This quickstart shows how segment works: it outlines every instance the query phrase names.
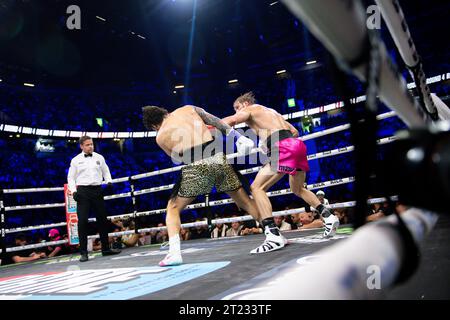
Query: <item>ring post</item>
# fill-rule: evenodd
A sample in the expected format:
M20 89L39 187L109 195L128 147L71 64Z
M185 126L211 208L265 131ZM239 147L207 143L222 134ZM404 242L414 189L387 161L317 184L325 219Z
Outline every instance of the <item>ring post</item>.
M133 218L135 229L134 227L134 232L137 234L139 234L138 230L140 229L139 223L138 222L136 218L137 218L137 211L138 213L137 206L137 199L135 195L135 187L134 182L135 180L130 176L128 180L130 185L130 195L132 200L133 212Z
M6 250L6 228L5 230L6 222L6 213L4 205L4 194L3 189L0 189L0 248L2 251L0 255L0 259L5 262L7 253Z
M209 201L209 194L206 194L205 197L205 203L206 215L208 227L208 232L211 233L212 231L212 226L213 226L212 222L212 218L213 218L211 209Z

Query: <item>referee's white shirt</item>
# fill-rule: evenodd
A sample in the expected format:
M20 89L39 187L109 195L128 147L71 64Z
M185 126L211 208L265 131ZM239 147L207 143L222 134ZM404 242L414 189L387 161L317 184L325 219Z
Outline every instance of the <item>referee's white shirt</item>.
M93 151L92 157L85 157L85 153L81 151L81 153L72 159L71 162L68 174L68 187L71 192L76 192L78 186L95 186L103 184L103 179L107 183L112 182L112 179L109 168L107 165L103 156Z

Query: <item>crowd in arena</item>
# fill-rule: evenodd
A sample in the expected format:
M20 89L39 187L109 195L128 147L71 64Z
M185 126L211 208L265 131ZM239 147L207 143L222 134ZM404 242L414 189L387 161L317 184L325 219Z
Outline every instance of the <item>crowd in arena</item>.
M143 131L140 107L150 102L147 96L123 95L115 98L89 94L82 96L70 92L58 91L58 93L42 90L37 93L0 89L2 122L27 126L57 129L85 130L108 131ZM80 152L77 141L55 140L56 150L50 153L35 151L36 138L3 135L0 141L0 184L3 189L42 187L60 187L67 183L67 172L71 158ZM95 141L96 150L104 155L114 179L175 166L170 158L155 147L154 141L128 140L118 141ZM346 153L337 156L310 161L311 167L307 182L310 184L354 176L354 165L351 153ZM216 237L239 236L262 233L262 228L254 220L220 225L182 229L182 240ZM65 222L65 214L62 208L41 209L7 212L6 227L11 229L20 227ZM68 238L65 226L60 228L34 230L23 233L9 233L6 238L9 247ZM348 119L344 110L318 114L306 129L300 118L292 122L302 135L319 131L346 123ZM3 194L5 206L64 202L63 192L47 192L35 193ZM167 231L162 230L143 234L109 238L111 243L118 248L157 244L163 244L168 241ZM276 218L276 222L283 231L321 227L321 219L308 207L305 213ZM352 145L351 133L347 130L306 142L310 154L344 147ZM17 252L30 259L10 259L10 263L36 260L76 252L77 247L64 244ZM163 227L165 215L159 215L127 220L112 220L110 232L131 230L135 228ZM141 211L165 208L170 190L139 196L136 210ZM353 183L325 189L330 204L353 199ZM177 172L135 181L137 189L142 189L175 183ZM378 138L389 137L406 126L396 116L379 121ZM134 207L129 197L107 201L107 209L110 216L134 212ZM306 206L304 202L291 196L271 198L274 211ZM246 215L234 205L213 207L215 215L222 217ZM261 103L273 106L282 103L285 112L292 112L285 104L282 94L262 94ZM204 209L188 210L182 216L182 223L205 220L207 214ZM372 221L392 212L388 205L372 205L367 220ZM334 210L342 224L352 224L353 215L350 208ZM129 181L113 185L114 194L130 191ZM312 101L320 101L324 104L338 101L331 92L327 97L308 97ZM288 189L288 179L282 179L271 190ZM107 119L103 128L99 128L95 116ZM302 103L300 108L317 107L312 102ZM93 251L100 248L98 241L92 241L91 246ZM383 158L383 146L377 152L377 157ZM226 196L214 193L211 198L220 199ZM95 224L91 223L91 234L96 234ZM228 112L220 111L217 115L225 116ZM253 180L254 174L248 176L249 180ZM382 113L389 110L381 108ZM442 87L445 92L449 87ZM324 91L317 90L317 95Z

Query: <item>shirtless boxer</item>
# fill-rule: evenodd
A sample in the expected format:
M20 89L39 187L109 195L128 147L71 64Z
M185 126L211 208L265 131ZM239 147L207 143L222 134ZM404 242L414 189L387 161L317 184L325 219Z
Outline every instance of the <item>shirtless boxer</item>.
M233 199L238 206L246 211L268 228L273 228L271 237L265 240L265 244L273 250L284 247L286 240L279 232L277 227L273 224L272 214L272 210L264 210L264 214L260 215L254 201L247 194L243 189L239 174L227 163L225 154L221 152L221 148L214 148L214 140L207 126L212 126L228 137L237 138L236 145L239 154L248 154L254 146L253 141L241 135L218 118L208 113L201 108L193 106L184 106L170 113L165 109L154 106L143 107L143 121L146 128L150 130L157 130L156 142L163 150L167 154L174 160L183 162L186 166L182 168L179 181L175 185L167 207L166 224L169 236L169 254L158 264L162 266L177 265L182 263L179 233L181 224L180 217L180 212L198 196L209 193L215 185L218 192L225 192Z
M259 137L260 141L263 141L263 150L267 151L270 162L265 164L258 173L251 187L252 194L255 200L260 214L268 215L272 210L272 206L266 192L286 174L289 174L289 179L290 187L293 193L304 200L321 214L325 225L324 237L332 237L336 232L336 230L339 225L339 221L319 200L314 193L306 189L304 185L306 174L309 169L306 146L301 139L298 139L298 131L277 112L274 110L263 106L256 103L253 93L249 92L237 98L234 103L235 114L222 120L231 126L245 122ZM264 246L254 250L264 250Z

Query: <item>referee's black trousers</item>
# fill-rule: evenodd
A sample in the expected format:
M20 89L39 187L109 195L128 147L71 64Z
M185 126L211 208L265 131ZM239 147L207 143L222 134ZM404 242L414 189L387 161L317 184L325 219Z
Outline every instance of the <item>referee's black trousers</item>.
M96 215L97 226L100 236L103 251L109 250L108 231L109 223L107 219L107 214L105 204L103 197L104 197L103 191L101 186L77 186L77 203L78 225L78 229L80 244L80 252L83 254L88 252L87 248L88 224L89 213L92 208Z

